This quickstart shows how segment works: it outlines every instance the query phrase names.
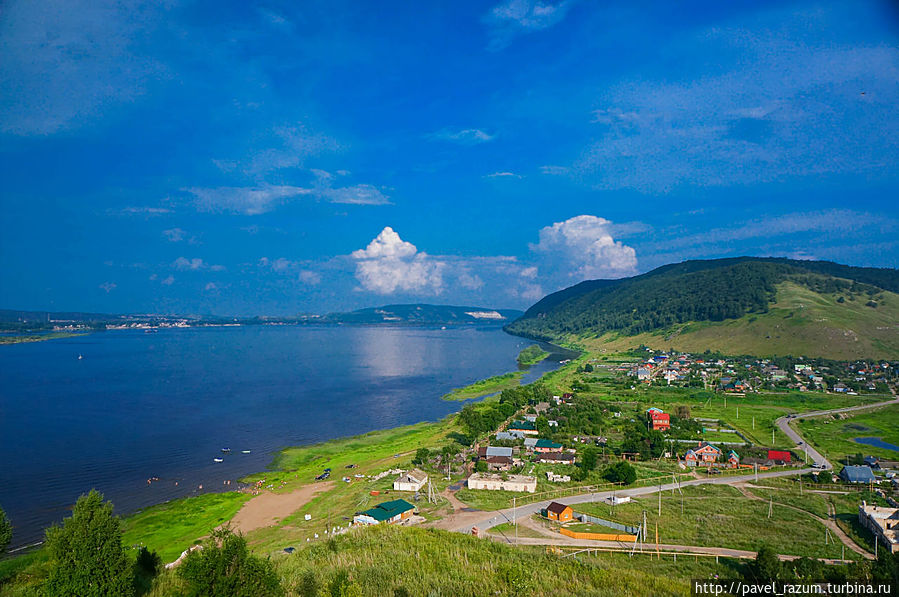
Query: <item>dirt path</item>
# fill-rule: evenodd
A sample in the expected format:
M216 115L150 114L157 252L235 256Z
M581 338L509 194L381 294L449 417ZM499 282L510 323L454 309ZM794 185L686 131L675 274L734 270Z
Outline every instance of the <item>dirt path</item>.
M310 501L318 494L334 488L334 481L309 485L289 493L279 493L265 492L247 501L232 519L230 523L233 530L246 533L256 529L274 525L280 520L293 513Z
M835 508L829 501L827 504L829 519L824 519L801 508L781 502L775 502L778 506L789 508L807 515L825 526L848 548L867 559L874 559L873 555L854 542L835 522ZM761 501L769 501L752 493L748 488L769 489L778 489L773 487L757 486L746 484L737 484L733 486L740 491L746 498Z

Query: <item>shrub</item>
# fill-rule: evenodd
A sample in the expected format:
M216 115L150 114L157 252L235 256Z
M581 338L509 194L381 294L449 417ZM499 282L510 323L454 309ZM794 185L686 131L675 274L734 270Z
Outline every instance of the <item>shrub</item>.
M220 529L213 532L210 539L204 542L201 549L194 550L185 559L178 569L178 574L185 582L185 594L190 597L262 597L283 595L280 579L270 559L264 559L249 554L244 537L227 529Z

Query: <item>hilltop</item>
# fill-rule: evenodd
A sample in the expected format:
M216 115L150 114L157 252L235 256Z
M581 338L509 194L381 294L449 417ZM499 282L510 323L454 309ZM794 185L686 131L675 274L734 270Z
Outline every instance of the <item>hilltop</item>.
M506 323L521 316L522 312L517 310L497 309L478 307L454 306L422 304L396 304L362 309L344 313L333 313L323 317L320 321L329 322L364 324L385 323L404 324L469 324L473 323L488 324Z
M592 348L625 349L641 345L690 351L716 350L732 354L784 355L791 354L837 358L894 358L899 352L899 269L853 267L830 262L743 257L730 259L691 261L664 266L642 275L616 280L589 280L545 297L504 329L511 333L535 339L577 341Z

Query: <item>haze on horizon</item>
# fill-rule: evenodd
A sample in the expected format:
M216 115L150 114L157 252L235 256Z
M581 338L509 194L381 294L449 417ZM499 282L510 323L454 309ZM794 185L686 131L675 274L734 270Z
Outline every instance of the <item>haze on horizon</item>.
M590 278L627 276L686 259L750 255L826 259L857 266L899 266L896 208L899 184L899 16L893 2L699 2L686 7L665 1L606 6L581 1L503 0L490 5L323 2L30 2L11 0L0 11L0 196L2 210L0 307L22 309L272 315L343 310L388 303L415 302L525 308L548 293Z

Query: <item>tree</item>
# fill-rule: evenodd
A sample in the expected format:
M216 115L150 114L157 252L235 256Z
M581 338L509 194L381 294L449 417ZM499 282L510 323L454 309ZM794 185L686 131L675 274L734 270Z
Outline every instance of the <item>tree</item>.
M749 566L749 575L750 579L758 581L765 581L778 580L781 574L782 568L781 562L773 549L767 545L762 545L758 550L756 558Z
M488 471L488 464L485 459L481 459L476 462L475 467L475 471L480 473Z
M12 527L4 511L0 506L0 554L4 553L11 542L12 534Z
M135 594L140 595L148 593L152 588L152 584L154 579L159 573L162 568L162 561L157 553L149 550L143 546L138 553L133 568L134 584Z
M53 562L45 587L48 596L121 596L133 594L133 571L122 545L120 520L112 514L113 508L112 504L103 500L103 495L93 489L89 494L81 496L75 504L72 516L64 521L63 525L50 528L46 533L46 546Z
M413 464L417 465L421 465L425 464L428 460L430 456L430 449L422 447L418 449L412 461Z
M625 461L621 461L609 466L604 475L606 479L613 483L621 483L625 485L630 485L636 480L637 476L636 469Z
M264 559L250 554L243 536L232 532L226 528L213 531L210 539L203 543L203 548L192 551L184 560L178 569L178 574L185 582L185 594L190 597L262 597L283 595L280 579L270 559Z
M595 447L591 446L586 446L581 454L581 468L585 471L592 471L596 467L597 451Z

